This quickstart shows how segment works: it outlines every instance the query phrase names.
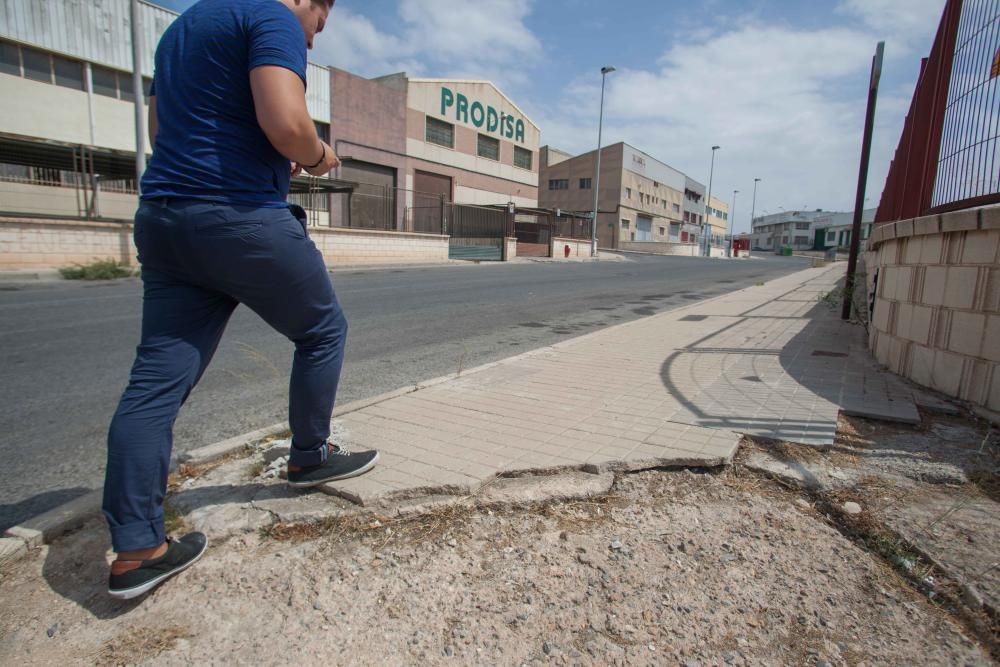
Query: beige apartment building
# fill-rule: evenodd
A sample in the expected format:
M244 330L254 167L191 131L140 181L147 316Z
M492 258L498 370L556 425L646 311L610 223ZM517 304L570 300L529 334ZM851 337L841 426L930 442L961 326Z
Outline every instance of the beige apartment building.
M711 226L711 243L713 247L725 247L725 239L729 233L729 205L724 201L716 196L712 195L706 211L706 222Z
M689 179L679 171L624 142L602 148L600 190L597 225L599 246L605 248L619 248L621 243L642 242L666 242L698 244L701 225L694 223L685 223L686 197L692 197L686 208L701 205L701 215L688 211L688 219L697 214L699 223L704 211L703 197L688 187ZM539 192L539 207L584 213L593 211L594 199L593 180L597 150L576 156L545 146L540 149Z

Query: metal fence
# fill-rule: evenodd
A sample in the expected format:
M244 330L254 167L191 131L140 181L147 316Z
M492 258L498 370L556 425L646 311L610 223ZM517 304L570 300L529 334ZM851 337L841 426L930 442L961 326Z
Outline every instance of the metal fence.
M934 208L965 200L973 200L1000 193L1000 102L1000 0L965 0L962 4L944 119L939 160L932 202Z
M920 75L899 144L890 167L875 222L887 222L1000 201L1000 161L998 155L1000 116L1000 0L947 0L930 56L922 61Z

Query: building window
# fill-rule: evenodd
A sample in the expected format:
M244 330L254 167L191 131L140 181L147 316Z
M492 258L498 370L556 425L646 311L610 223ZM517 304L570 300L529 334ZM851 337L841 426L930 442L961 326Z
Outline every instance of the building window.
M795 236L794 241L795 245L809 245L809 240L808 236Z
M592 178L580 178L579 181L579 188L582 190L588 190L592 188Z
M61 86L81 91L85 90L82 63L53 55L52 59L55 78L55 84Z
M810 226L810 223L806 222L805 223L801 222L795 224L795 229L800 230L809 230Z
M21 76L20 59L18 47L16 45L6 42L0 42L0 72L17 76Z
M550 179L549 182L549 190L568 190L569 188L568 182L569 183L568 179Z
M626 187L625 190L625 198L627 199L631 199L632 192L631 188Z
M533 164L532 156L532 151L527 149L515 146L514 149L514 156L513 160L514 166L523 169L531 171Z
M679 213L680 211L680 205L676 203L674 203L673 206L673 210L675 213Z
M621 223L622 227L624 230L628 230L630 226L630 221L622 218Z
M478 134L477 145L477 156L496 161L500 161L500 140L483 134Z
M48 83L52 82L50 58L48 54L34 49L22 47L21 51L25 77L32 80Z
M661 236L665 235L665 227L661 227L663 226L659 227L659 233Z
M324 142L329 143L330 137L329 124L317 121L314 121L314 126L316 130L318 138Z
M454 125L429 116L426 119L426 128L425 139L428 143L432 143L450 148L454 148Z
M118 98L118 92L117 73L113 70L96 66L92 66L93 93L114 98Z
M685 223L690 223L690 212L686 211L685 211L683 215L683 219Z

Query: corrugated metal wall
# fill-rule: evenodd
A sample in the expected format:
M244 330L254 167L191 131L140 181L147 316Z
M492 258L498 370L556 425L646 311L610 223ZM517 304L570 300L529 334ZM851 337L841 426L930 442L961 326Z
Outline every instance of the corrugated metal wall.
M129 72L133 70L131 49L129 0L0 0L0 36L75 58ZM144 76L152 76L153 56L159 38L178 14L155 5L140 3L143 45L142 72ZM330 122L330 85L328 69L310 64L307 73L308 88L307 97L309 111L314 120Z

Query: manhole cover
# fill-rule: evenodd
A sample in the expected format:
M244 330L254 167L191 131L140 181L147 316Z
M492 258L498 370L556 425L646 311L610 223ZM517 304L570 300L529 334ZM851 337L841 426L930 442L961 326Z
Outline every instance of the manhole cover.
M700 315L689 315L680 319L679 321L686 322L698 322L706 320L708 316Z
M850 356L846 353L820 350L815 350L812 352L812 356L821 357L844 358Z

